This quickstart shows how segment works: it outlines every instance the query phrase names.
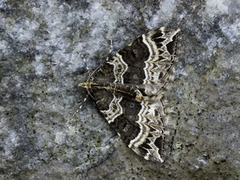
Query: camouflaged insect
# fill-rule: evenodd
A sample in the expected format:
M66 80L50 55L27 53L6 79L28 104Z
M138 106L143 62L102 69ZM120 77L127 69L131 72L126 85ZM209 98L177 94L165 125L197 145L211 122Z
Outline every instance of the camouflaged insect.
M143 35L121 50L112 58L107 61L94 71L87 81L78 85L82 87L86 88L94 99L100 111L110 125L117 133L126 144L130 148L136 153L148 160L163 162L167 155L173 137L169 130L175 126L169 122L169 118L164 97L165 90L169 82L173 81L174 68L174 64L177 60L178 40L180 29L173 30L163 27L151 31Z

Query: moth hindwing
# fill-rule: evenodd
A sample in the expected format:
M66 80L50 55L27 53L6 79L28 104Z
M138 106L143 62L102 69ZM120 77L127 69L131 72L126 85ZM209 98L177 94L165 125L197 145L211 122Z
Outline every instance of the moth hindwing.
M176 60L178 35L181 29L173 30L162 27L151 31L143 35L121 50L112 58L107 61L94 71L86 82L78 84L82 87L86 88L94 99L100 111L110 125L117 133L126 144L130 148L136 153L148 160L164 162L165 156L165 151L169 151L170 141L168 127L168 117L163 99L164 95L164 90L173 78L173 74L174 64Z

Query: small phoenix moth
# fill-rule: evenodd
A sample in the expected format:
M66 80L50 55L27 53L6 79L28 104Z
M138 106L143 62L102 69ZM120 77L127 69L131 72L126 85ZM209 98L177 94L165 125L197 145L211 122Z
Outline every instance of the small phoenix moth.
M178 42L180 29L174 30L162 27L144 34L135 40L130 44L121 50L114 56L108 60L93 72L86 82L80 83L79 86L87 89L95 101L100 111L111 126L130 149L147 160L164 162L166 151L168 151L171 138L168 128L168 123L169 117L166 110L166 105L164 99L164 93L169 82L172 81L174 73L174 65L177 60L177 56Z

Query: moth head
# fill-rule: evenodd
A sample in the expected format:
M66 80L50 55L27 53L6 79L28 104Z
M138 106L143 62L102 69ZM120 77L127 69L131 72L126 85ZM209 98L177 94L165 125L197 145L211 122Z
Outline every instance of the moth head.
M87 90L89 96L90 95L93 99L95 98L91 95L90 90L91 90L94 83L93 84L93 79L91 75L93 74L91 74L86 81L78 84L78 86L83 88Z

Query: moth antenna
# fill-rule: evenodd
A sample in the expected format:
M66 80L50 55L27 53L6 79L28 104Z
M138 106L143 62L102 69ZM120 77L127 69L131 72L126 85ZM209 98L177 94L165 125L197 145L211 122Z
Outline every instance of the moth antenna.
M87 65L88 60L85 58L83 54L82 55L80 51L77 51L77 52L83 60L84 64L85 63L87 71L88 71L89 74L90 72L90 70L88 66Z
M88 98L88 95L87 95L82 102L79 103L79 107L73 114L73 116L77 116L75 115L82 109L83 105L83 103L85 103Z
M80 104L79 110L80 109L83 107L83 102L84 104L87 100L89 96L87 95L84 99Z
M77 51L77 52L83 60L83 61L85 64L87 71L88 75L89 73L88 78L86 82L88 85L90 83L90 79L92 76L99 68L96 69L92 72L90 72L90 69L87 65L88 60L85 58L83 54L82 55L80 51ZM87 87L85 89L87 90L88 94L86 98L84 98L84 101L82 103L86 101L88 97L89 96L90 96L94 99L95 99L91 94L89 90L88 86L84 86ZM80 109L82 106L83 105L80 105Z
M81 103L79 103L79 107L75 113L73 114L75 115L82 109L83 105L88 98L89 97L89 93L91 95L89 91L88 88L86 88L88 93L87 95ZM85 64L87 71L88 74L90 74L90 70L88 66L87 65L87 61L88 61L80 51L77 51L77 52L83 60L83 61ZM89 77L87 81L88 83L89 79Z

